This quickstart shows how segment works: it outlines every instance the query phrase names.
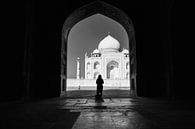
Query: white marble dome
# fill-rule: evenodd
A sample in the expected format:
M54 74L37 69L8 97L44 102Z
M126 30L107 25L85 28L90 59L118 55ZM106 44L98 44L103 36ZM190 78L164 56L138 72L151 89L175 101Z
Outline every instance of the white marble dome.
M96 49L92 52L95 53L99 53L101 52L97 49Z
M119 41L112 37L112 36L109 35L107 36L102 40L100 42L98 46L98 49L102 52L118 52L120 48L120 44Z

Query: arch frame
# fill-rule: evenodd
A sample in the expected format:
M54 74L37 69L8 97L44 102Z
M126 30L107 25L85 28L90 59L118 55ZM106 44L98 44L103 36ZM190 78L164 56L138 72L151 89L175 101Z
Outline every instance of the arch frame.
M93 77L94 79L98 79L97 78L100 73L98 72L94 72Z
M91 63L89 62L87 62L87 70L91 69L90 68Z
M93 67L93 69L97 69L97 66L100 65L99 61L95 61Z
M116 60L113 60L109 61L106 65L106 77L107 79L111 79L111 72L114 68L118 68L119 66L119 62L115 61Z
M61 76L60 74L61 80L61 91L60 96L66 96L66 88L67 68L67 55L68 35L69 35L71 28L72 30L73 26L82 20L93 15L97 14L101 14L114 20L120 24L124 27L127 33L129 40L129 46L130 56L129 54L130 62L132 59L132 62L130 64L130 70L131 68L130 75L130 79L135 81L131 82L131 81L129 82L134 83L135 91L135 93L137 93L136 89L136 46L135 33L132 21L126 13L116 7L102 1L98 0L97 0L82 7L76 10L71 14L68 17L65 21L62 28L61 43Z

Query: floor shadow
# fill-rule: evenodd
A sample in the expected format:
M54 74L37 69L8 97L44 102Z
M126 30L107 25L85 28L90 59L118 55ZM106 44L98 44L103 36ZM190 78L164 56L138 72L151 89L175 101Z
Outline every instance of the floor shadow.
M103 106L102 103L104 103L104 99L102 97L98 98L95 97L95 101L96 105L95 104L94 109L107 109L107 106Z
M74 90L70 91L67 91L67 93L66 97L69 98L94 98L96 93L96 90ZM130 91L128 90L110 89L108 90L104 90L103 93L103 98L129 98L130 96Z
M103 103L104 101L105 100L101 97L102 98L95 98L95 102L98 103Z
M0 108L0 122L1 120L0 128L3 129L33 129L37 128L42 129L48 129L49 127L53 129L61 129L59 128L71 129L79 116L80 116L80 112L71 112L68 110L56 110L56 104L51 104L53 103L49 101L46 103L42 102L38 103L36 102L19 104L15 104L5 105L4 108Z

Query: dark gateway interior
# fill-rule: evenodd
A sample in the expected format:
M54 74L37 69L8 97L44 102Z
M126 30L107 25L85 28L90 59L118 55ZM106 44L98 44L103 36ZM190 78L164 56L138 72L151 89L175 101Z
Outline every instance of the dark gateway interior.
M67 42L63 38L65 21L69 18L69 24L67 23L66 29L70 29L77 22L97 12L104 15L122 17L122 15L118 14L112 9L109 13L101 9L111 7L120 9L126 15L131 19L134 29L134 38L130 37L130 41L130 46L136 46L130 59L134 58L137 63L130 66L135 70L131 75L135 74L136 78L132 78L132 82L136 81L136 84L131 84L136 86L136 94L137 98L146 98L169 101L172 104L182 101L182 105L189 105L183 108L184 112L189 108L194 111L194 81L192 72L193 68L193 44L188 33L191 27L189 16L191 12L185 2L179 3L173 0L129 1L106 0L100 1L87 0L83 1L66 0L54 1L41 1L28 0L21 2L16 1L14 2L6 3L1 20L2 22L2 44L3 52L1 61L3 65L1 73L3 77L0 91L1 111L9 111L9 108L5 108L8 103L18 110L22 110L24 108L17 108L16 104L19 100L23 104L41 100L57 98L61 100L67 98L61 95L61 90L66 90L61 84L66 85L65 80L60 79L62 72L65 76L67 72L62 70L62 65L66 68L66 44L62 45L62 42ZM118 18L114 19L125 26L126 19L122 20ZM85 8L79 12L81 14L74 14L74 11L81 8ZM78 114L72 114L72 125ZM96 108L104 109L105 106L98 105ZM1 116L1 119L6 118L6 114ZM91 3L98 6L89 6ZM68 117L70 112L66 112ZM70 15L75 17L70 18ZM134 45L131 44L134 41ZM9 116L11 122L12 120Z

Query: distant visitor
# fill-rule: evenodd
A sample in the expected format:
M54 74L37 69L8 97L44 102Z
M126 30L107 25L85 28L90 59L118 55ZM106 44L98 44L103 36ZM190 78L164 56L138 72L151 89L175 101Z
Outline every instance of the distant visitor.
M97 86L97 90L96 99L101 99L102 97L103 86L104 82L101 75L99 75L96 81Z

